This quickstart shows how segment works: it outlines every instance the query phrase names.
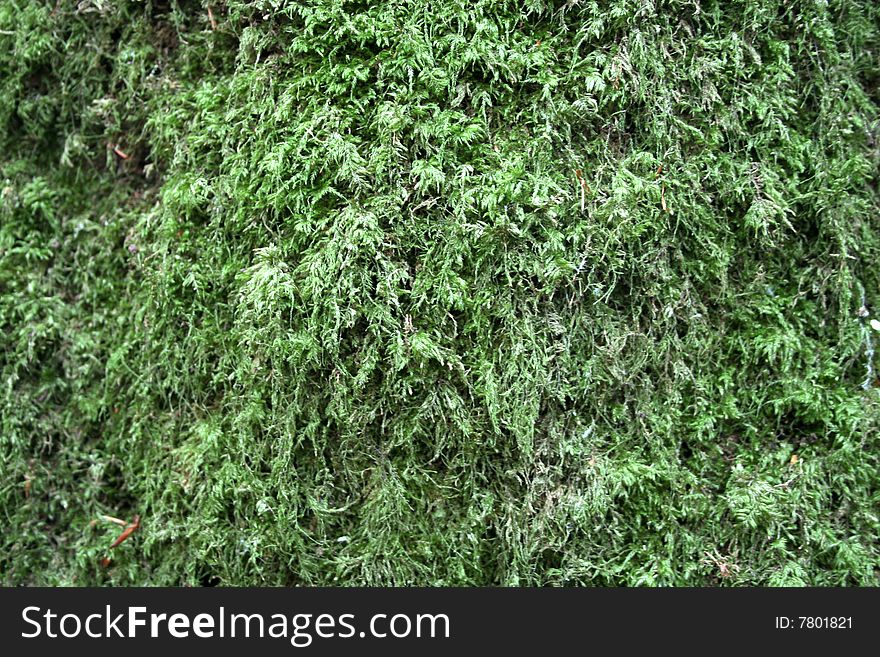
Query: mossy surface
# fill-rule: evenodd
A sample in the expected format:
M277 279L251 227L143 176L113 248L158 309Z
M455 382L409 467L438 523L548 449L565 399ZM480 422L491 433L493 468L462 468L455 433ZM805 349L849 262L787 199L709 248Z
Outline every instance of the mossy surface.
M871 319L880 314L880 6L873 0L344 1L170 2L0 0L0 581L6 584L181 585L876 585L878 570L880 415ZM94 519L139 513L142 528L110 554L107 549L120 528Z

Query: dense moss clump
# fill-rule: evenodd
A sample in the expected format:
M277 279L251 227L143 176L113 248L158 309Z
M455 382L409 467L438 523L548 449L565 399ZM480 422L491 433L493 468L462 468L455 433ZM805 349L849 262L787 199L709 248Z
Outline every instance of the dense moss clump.
M880 409L872 320L880 312L880 7L875 0L302 1L216 1L0 0L0 461L0 580L6 584L877 585ZM111 553L107 550L120 528L99 518L137 515L141 529Z

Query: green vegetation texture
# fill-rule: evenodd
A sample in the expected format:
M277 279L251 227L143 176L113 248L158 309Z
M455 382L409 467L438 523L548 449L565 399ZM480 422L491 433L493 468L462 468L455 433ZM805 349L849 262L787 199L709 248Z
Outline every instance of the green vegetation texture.
M0 583L53 585L877 585L880 563L878 333L870 326L880 307L880 10L876 0L524 0L167 2L0 0ZM99 517L142 518L140 530L112 552L107 549L121 528Z

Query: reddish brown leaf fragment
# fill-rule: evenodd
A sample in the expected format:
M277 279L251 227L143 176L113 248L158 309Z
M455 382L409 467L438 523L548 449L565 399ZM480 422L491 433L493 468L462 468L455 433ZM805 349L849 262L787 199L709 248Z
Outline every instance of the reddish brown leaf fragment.
M128 154L121 150L118 144L107 144L115 154L122 159L125 160L129 159L130 156Z
M110 545L110 549L115 548L131 536L139 527L140 523L140 519L139 515L135 515L131 524L129 524L116 540Z

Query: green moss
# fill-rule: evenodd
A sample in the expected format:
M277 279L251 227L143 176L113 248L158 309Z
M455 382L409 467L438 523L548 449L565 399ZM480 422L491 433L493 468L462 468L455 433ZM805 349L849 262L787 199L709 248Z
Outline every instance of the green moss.
M0 577L6 584L877 585L879 399L869 318L878 313L880 224L880 8L871 0L492 2L137 2L0 0L0 459L2 463ZM103 513L127 518L140 513L143 527L101 566L117 527L89 522Z

